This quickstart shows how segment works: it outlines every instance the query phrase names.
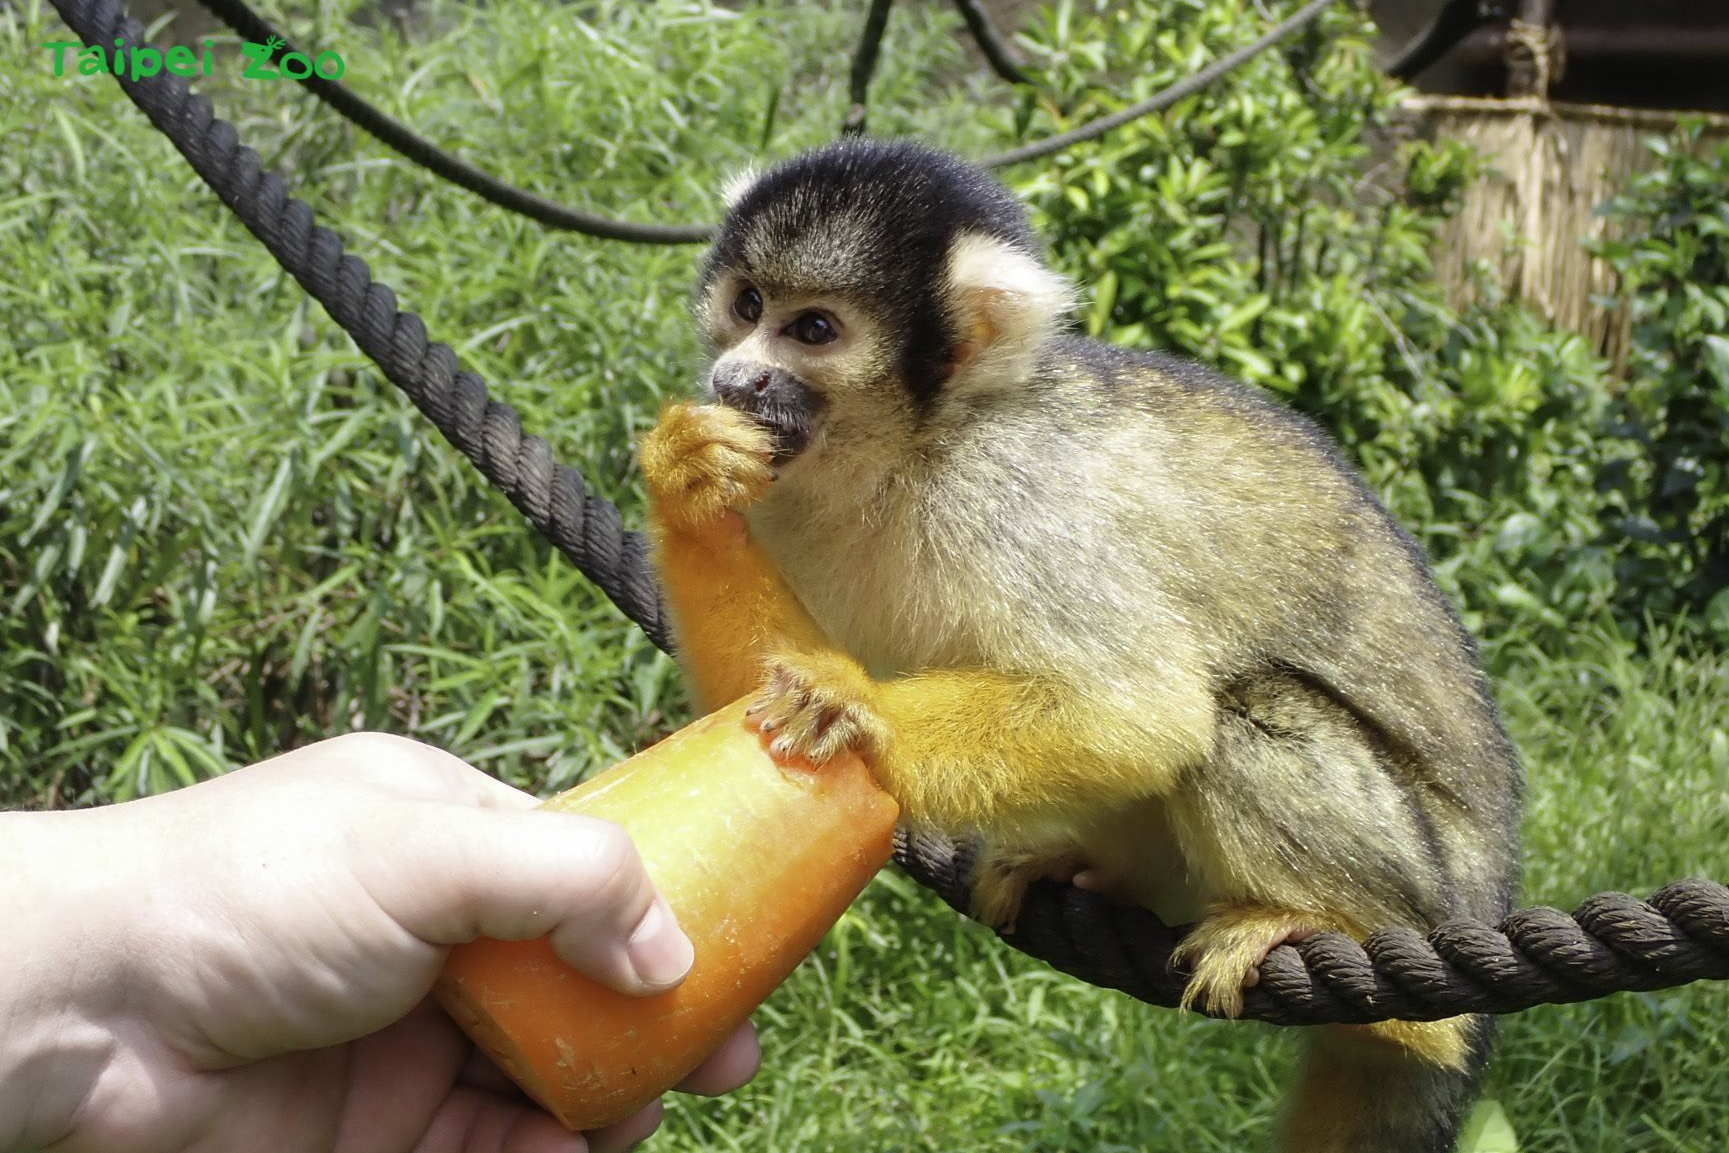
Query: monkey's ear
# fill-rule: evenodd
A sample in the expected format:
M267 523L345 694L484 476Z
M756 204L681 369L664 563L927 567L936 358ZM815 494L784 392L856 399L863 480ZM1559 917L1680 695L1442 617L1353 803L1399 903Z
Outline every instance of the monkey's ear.
M755 167L747 167L727 178L723 183L721 191L724 205L729 211L733 209L759 178L760 174Z
M949 256L947 285L951 314L959 324L960 340L955 350L952 382L957 386L967 381L1013 383L1024 377L1029 362L1074 301L1071 284L1034 255L994 237L971 233L956 238Z

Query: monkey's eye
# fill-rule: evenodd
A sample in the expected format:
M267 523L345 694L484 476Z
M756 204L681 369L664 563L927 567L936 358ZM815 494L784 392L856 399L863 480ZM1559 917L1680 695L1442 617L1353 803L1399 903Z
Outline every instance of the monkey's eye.
M812 311L802 313L791 322L784 331L801 343L808 345L820 345L829 343L838 338L839 333L830 318L819 312Z
M732 308L735 315L744 322L754 324L761 318L763 303L760 293L753 287L747 286L738 294L733 303Z

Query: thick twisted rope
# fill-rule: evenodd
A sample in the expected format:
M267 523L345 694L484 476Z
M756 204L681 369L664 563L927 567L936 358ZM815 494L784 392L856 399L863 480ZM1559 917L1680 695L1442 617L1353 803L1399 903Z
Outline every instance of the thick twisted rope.
M1572 915L1538 906L1514 912L1496 927L1472 921L1447 922L1425 935L1406 929L1381 930L1361 943L1335 932L1273 949L1261 967L1259 984L1245 990L1243 1017L1284 1025L1439 1019L1465 1013L1511 1013L1537 1005L1590 1000L1612 992L1669 988L1703 979L1729 979L1729 888L1693 878L1668 885L1644 902L1617 892L1589 897ZM1154 1005L1178 1006L1189 974L1169 958L1184 929L1168 927L1146 910L1114 904L1070 885L1043 883L1031 887L1012 932L1003 941L1093 985L1114 988ZM966 913L971 856L964 845L902 832L896 856L910 874Z
M281 176L264 171L258 153L239 143L233 126L215 117L209 99L191 92L183 80L165 73L154 77L115 76L128 96L170 140L213 191L456 448L663 649L671 642L642 535L624 530L616 507L589 493L579 473L555 463L544 439L523 434L516 411L490 398L479 376L459 369L455 353L445 344L430 341L419 317L398 310L392 289L373 281L365 261L346 253L337 234L316 224L310 207L290 195ZM53 0L63 19L86 44L142 46L144 29L112 0Z
M372 281L364 261L346 254L337 235L315 224L312 214L211 109L177 77L165 75L118 82L225 203L455 447L663 650L671 641L641 534L623 531L616 508L588 492L579 475L553 461L545 440L523 434L515 411L489 398L481 378L460 368L450 347L429 340L420 318L399 310L390 288ZM1331 934L1273 950L1246 996L1243 1016L1283 1024L1438 1018L1465 1012L1511 1012L1541 1003L1586 1000L1612 991L1657 989L1706 978L1729 979L1729 890L1705 880L1671 884L1644 904L1617 893L1592 897L1570 918L1549 908L1516 912L1497 928L1467 922L1444 925L1424 938L1407 930L1383 931L1362 944ZM1007 943L1080 978L1160 1005L1176 1005L1187 975L1169 963L1180 934L1143 910L1121 907L1073 887L1044 884L1033 887ZM905 837L896 854L909 873L964 911L971 863L967 848L936 838ZM52 0L68 26L87 44L144 46L141 26L110 0Z

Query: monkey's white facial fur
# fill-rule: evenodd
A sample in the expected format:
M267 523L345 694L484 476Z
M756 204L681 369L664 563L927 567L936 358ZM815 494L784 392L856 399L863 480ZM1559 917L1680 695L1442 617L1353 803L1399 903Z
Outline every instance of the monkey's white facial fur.
M831 423L871 428L872 439L898 431L909 435L948 398L1019 386L1029 376L1039 350L1071 303L1070 284L1022 248L986 234L960 233L951 244L933 293L932 310L941 314L947 336L934 393L908 378L907 336L888 318L891 310L854 285L822 285L802 260L796 288L735 269L716 270L697 309L715 358L707 386L714 398L753 416L776 434L782 464L822 441L821 432Z
M775 289L734 272L715 277L698 307L703 329L716 355L706 385L713 398L751 416L775 435L778 463L785 464L804 452L821 431L831 408L859 389L882 379L888 366L880 354L884 333L869 312L843 296L808 290L793 292Z

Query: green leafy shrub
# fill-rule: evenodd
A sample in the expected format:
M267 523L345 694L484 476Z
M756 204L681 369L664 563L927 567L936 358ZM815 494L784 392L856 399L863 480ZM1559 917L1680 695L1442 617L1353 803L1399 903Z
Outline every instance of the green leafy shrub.
M1328 427L1429 550L1480 632L1524 628L1558 633L1612 600L1611 565L1601 538L1595 478L1606 450L1599 432L1610 398L1604 367L1583 341L1493 297L1462 312L1445 302L1429 254L1478 165L1464 145L1400 140L1398 90L1373 66L1360 17L1342 6L1284 48L1253 60L1205 93L1057 157L1021 181L1065 267L1093 291L1084 322L1090 332L1122 343L1177 349L1278 394ZM1032 137L1108 113L1144 98L1242 41L1265 21L1258 4L1191 0L1161 5L1156 18L1120 5L1076 0L1056 6L1028 37L1046 88L1023 99L1016 125Z
M1627 387L1616 399L1615 416L1637 450L1616 461L1603 478L1613 525L1621 537L1617 568L1629 603L1661 611L1691 608L1729 640L1729 143L1708 151L1699 146L1703 126L1695 120L1674 138L1649 141L1660 166L1638 177L1605 210L1622 222L1625 239L1604 243L1598 250L1612 262L1633 305L1633 324Z

